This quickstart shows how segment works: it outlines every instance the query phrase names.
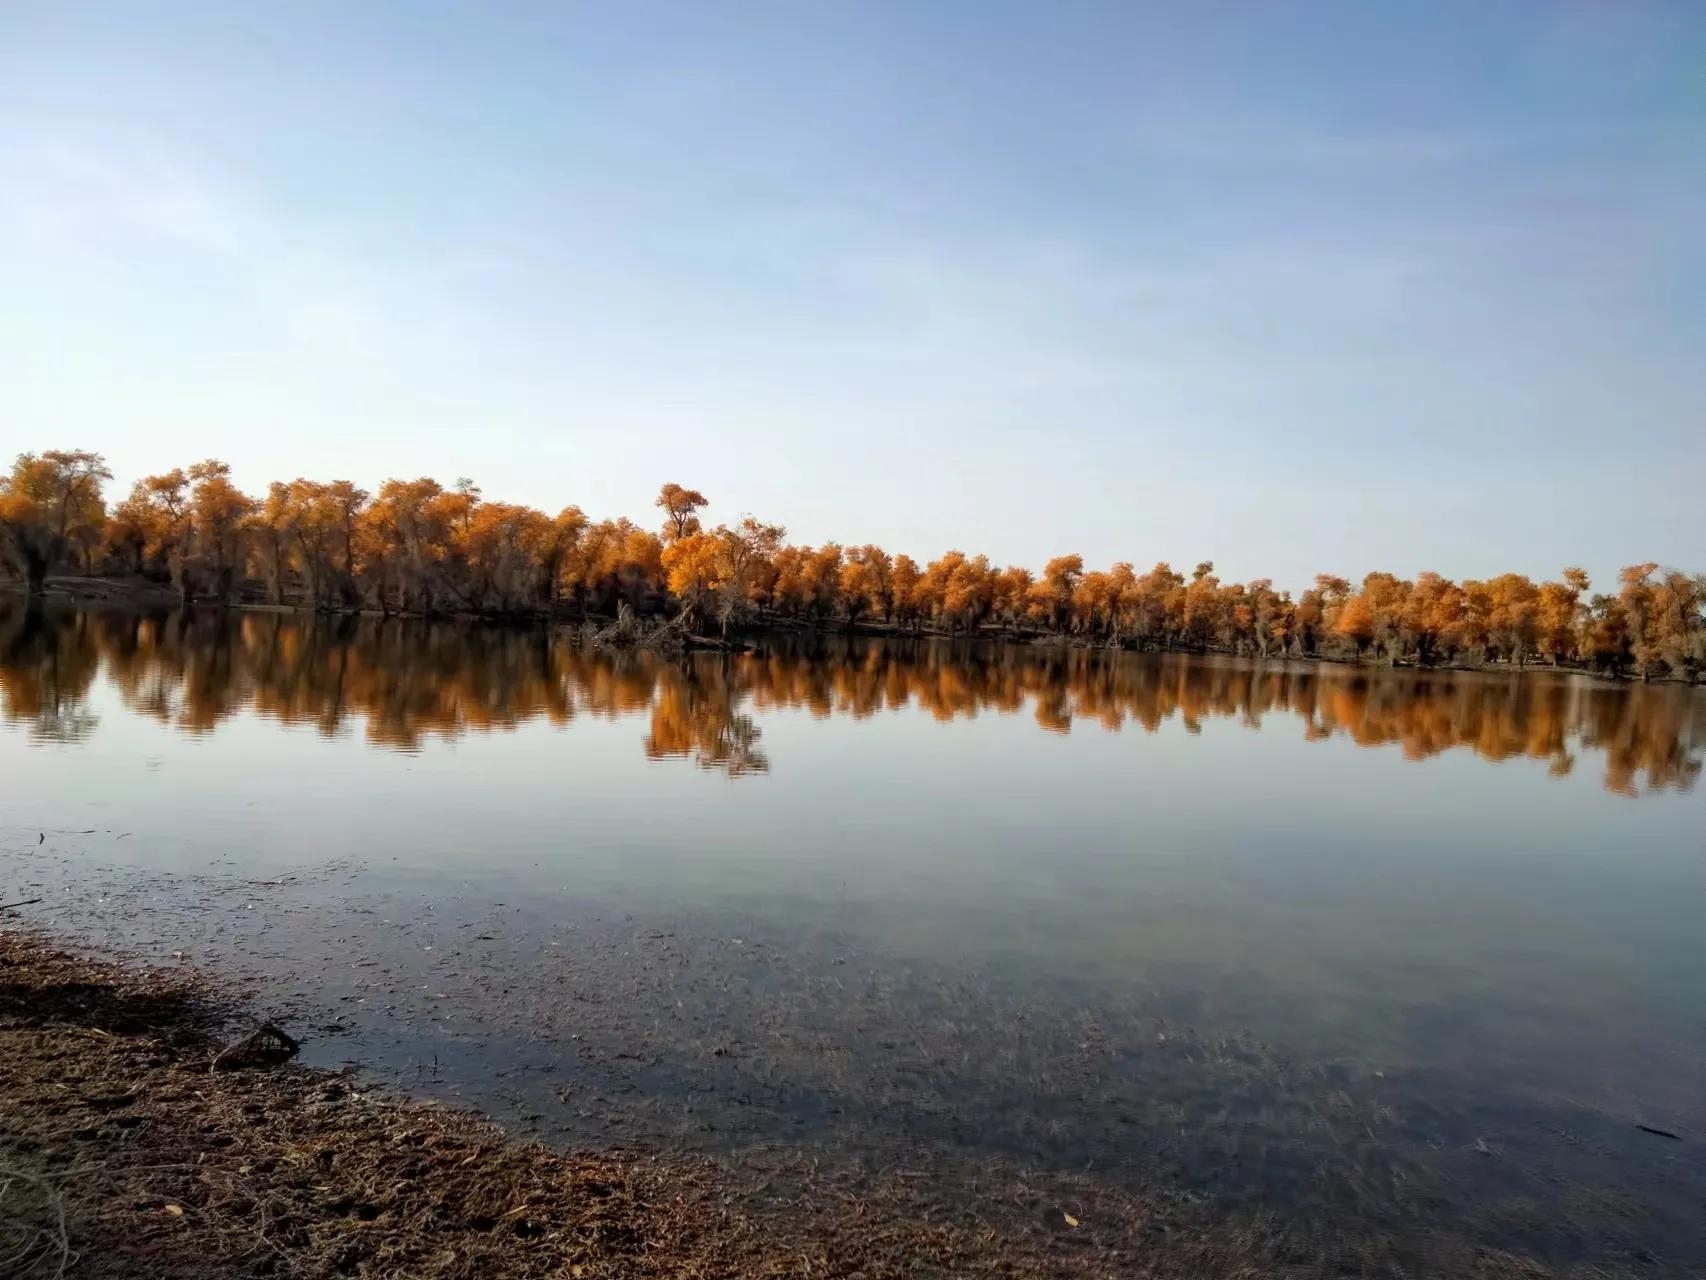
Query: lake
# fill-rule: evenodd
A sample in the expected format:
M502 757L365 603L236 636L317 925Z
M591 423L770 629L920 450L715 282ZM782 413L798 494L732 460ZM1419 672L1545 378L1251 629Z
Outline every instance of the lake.
M262 1002L307 1029L307 1057L478 1106L514 1127L562 1143L640 1142L710 1151L738 1166L782 1149L938 1179L944 1198L974 1201L989 1167L1168 1194L1243 1227L1287 1233L1302 1274L1391 1274L1425 1263L1440 1237L1549 1268L1687 1275L1706 1271L1706 803L1697 784L1706 747L1706 690L1614 684L1560 672L1440 673L929 641L773 637L751 655L583 653L560 631L252 613L24 612L16 599L0 605L0 900L45 897L18 917L97 944L244 974Z

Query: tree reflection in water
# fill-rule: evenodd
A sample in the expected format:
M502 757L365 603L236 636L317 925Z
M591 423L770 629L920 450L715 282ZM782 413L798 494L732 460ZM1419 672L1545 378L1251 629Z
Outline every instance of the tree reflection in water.
M357 724L374 745L412 752L428 739L513 729L526 722L649 717L642 750L653 760L683 759L733 777L765 773L770 763L758 746L764 713L786 709L858 719L909 707L941 720L1029 711L1041 729L1063 733L1086 721L1111 732L1133 725L1152 734L1171 721L1196 734L1208 720L1227 718L1253 729L1278 716L1296 717L1309 740L1343 738L1364 747L1397 746L1412 761L1463 748L1491 761L1525 756L1565 775L1583 750L1603 754L1605 786L1621 795L1690 787L1699 776L1706 737L1706 696L1682 687L1611 684L1541 672L1487 674L1249 663L1218 659L836 638L774 643L758 654L676 656L585 652L561 632L347 617L330 619L271 613L30 611L11 600L0 606L0 717L43 741L76 742L99 730L99 718L88 708L97 677L104 677L127 708L192 734L209 733L241 710L335 734Z

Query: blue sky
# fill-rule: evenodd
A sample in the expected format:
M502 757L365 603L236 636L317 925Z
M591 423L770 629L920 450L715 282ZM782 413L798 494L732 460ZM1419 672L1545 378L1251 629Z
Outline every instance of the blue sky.
M12 3L0 22L0 451L76 445L105 451L123 487L144 471L222 455L248 487L291 476L472 475L492 497L641 517L664 479L702 487L725 519L749 511L784 523L798 540L874 541L924 557L952 545L1031 565L1070 549L1096 563L1215 560L1225 576L1303 585L1314 571L1551 572L1572 561L1607 581L1619 564L1651 558L1706 570L1706 9L1696 4L385 4Z

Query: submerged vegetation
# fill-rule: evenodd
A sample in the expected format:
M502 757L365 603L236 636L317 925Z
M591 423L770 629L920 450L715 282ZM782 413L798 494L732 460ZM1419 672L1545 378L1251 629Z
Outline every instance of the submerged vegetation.
M20 455L0 484L0 553L29 592L41 593L50 574L104 575L155 584L184 601L290 604L315 610L430 615L612 617L625 607L637 618L670 618L693 630L762 625L858 627L960 634L997 634L1117 647L1447 665L1576 665L1611 674L1696 680L1706 673L1706 577L1647 563L1623 568L1614 592L1595 593L1580 568L1541 583L1516 573L1459 582L1428 572L1411 579L1375 571L1359 583L1324 573L1295 598L1266 579L1228 584L1206 560L1186 575L1161 562L1142 574L1129 562L1087 571L1081 555L1056 556L1038 573L953 549L926 563L870 545L794 546L781 527L751 518L707 528L703 493L671 482L655 500L663 518L657 532L623 518L594 521L573 505L554 515L486 498L469 479L448 488L431 479L389 480L371 494L345 480L273 482L261 498L241 492L217 459L145 478L109 507L102 485L112 477L101 455L81 450Z

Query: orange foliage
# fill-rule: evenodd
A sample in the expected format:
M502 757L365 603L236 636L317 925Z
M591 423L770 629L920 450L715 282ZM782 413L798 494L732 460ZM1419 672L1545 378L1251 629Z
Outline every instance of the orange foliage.
M1330 665L1303 667L1203 660L1163 654L1142 661L1050 647L984 646L960 653L941 645L826 639L795 653L787 645L761 654L689 655L685 660L584 650L563 632L357 621L334 628L300 616L249 612L232 624L207 610L150 615L31 612L0 603L0 717L47 739L76 739L98 731L89 693L102 675L129 708L191 732L210 732L245 708L332 734L356 722L376 744L412 750L425 738L512 729L529 720L638 717L646 723L640 746L653 759L685 759L730 774L762 773L769 764L759 744L764 713L789 709L861 719L908 706L945 722L989 712L1028 714L1050 732L1068 732L1081 724L1154 733L1171 720L1193 733L1217 718L1256 728L1269 716L1293 717L1305 739L1343 738L1365 747L1395 747L1415 761L1462 749L1493 760L1531 758L1559 775L1573 770L1579 751L1602 755L1605 786L1620 793L1694 786L1706 742L1706 703L1688 690L1661 686L1620 688L1565 676L1468 673L1415 676Z
M1538 584L1519 573L1457 583L1431 572L1410 579L1370 572L1359 584L1324 573L1295 600L1266 579L1229 584L1205 560L1186 577L1163 562L1140 576L1129 562L1088 570L1079 554L1056 556L1038 574L953 549L925 565L873 545L789 546L781 528L752 518L706 527L704 493L670 482L655 499L665 518L659 535L622 518L593 521L573 505L552 518L531 508L487 500L471 481L388 480L372 495L345 480L275 482L259 502L238 491L217 459L145 478L108 514L100 486L110 475L98 454L75 451L21 455L0 485L0 552L34 591L52 568L137 574L168 582L184 596L292 601L311 608L425 614L611 613L681 611L696 623L877 623L906 630L1055 636L1112 647L1217 651L1264 657L1353 657L1417 665L1580 665L1611 672L1696 679L1706 673L1706 578L1643 563L1623 570L1616 595L1593 595L1580 568Z

